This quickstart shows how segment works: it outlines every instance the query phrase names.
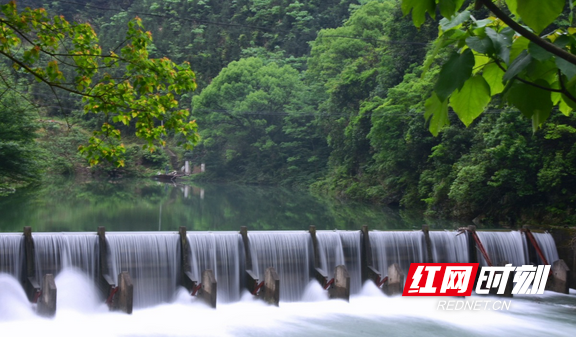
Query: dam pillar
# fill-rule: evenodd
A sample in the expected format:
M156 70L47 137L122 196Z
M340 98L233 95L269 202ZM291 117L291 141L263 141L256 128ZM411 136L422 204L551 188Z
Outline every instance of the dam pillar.
M260 287L259 283L259 279L257 275L256 276L252 270L252 261L250 249L250 245L248 235L248 231L246 226L241 226L240 234L241 234L243 244L244 248L245 258L245 269L246 267L244 278L245 276L245 284L246 288L251 294L256 295Z
M568 281L570 288L576 289L576 230L568 228L557 228L550 231L555 243L558 251L559 259L562 259L570 270L569 273L570 276Z
M24 236L25 254L25 273L23 283L26 294L30 302L36 302L41 292L41 290L39 282L36 278L35 259L35 247L34 242L32 236L32 231L31 227L27 226L23 229Z
M190 253L190 247L189 242L187 238L187 230L185 226L179 227L180 247L180 256L181 284L191 295L196 288L198 284L198 280L194 280L194 278L191 272Z
M560 293L569 294L570 276L570 270L566 263L561 258L552 264L551 269L551 274L549 277L546 289L549 290Z
M106 299L109 306L111 308L113 294L114 294L116 286L114 281L109 272L108 259L108 246L105 233L106 232L105 227L99 226L97 230L97 234L99 238L99 254L98 279L97 283L101 293L104 299Z
M475 239L474 241L474 237L476 230L476 226L474 225L469 225L467 229L469 233L467 233L468 243L469 263L479 263L477 255L477 247Z
M348 271L344 265L338 265L335 270L334 285L329 291L329 298L334 299L343 299L349 302L350 292L350 277Z
M422 225L422 231L424 235L426 247L427 257L426 262L428 263L432 263L434 262L432 250L432 244L429 233L429 227L427 224L423 224L425 225Z
M275 306L279 306L280 289L280 282L279 277L277 273L273 267L268 267L265 272L265 278L263 288L263 297L264 301Z
M117 309L124 312L128 314L132 314L133 306L133 284L130 276L128 272L121 272L118 276L118 288Z
M383 285L383 290L387 295L391 296L399 294L402 294L402 287L404 279L404 274L400 267L396 262L388 267L388 278L387 282Z
M323 271L320 267L320 254L318 246L318 242L316 232L316 228L313 224L309 228L309 233L310 233L313 246L314 262L314 277L320 284L324 288L326 288L328 282L328 278L327 271Z
M202 286L200 291L199 296L202 300L212 308L216 308L217 294L217 282L215 278L214 274L212 270L204 270L202 273L202 278L201 282Z
M45 317L54 317L56 312L57 293L57 289L55 283L53 274L46 274L43 279L42 289L41 294L38 300L37 311L38 314Z
M363 225L361 231L361 278L363 284L366 280L371 280L379 287L381 287L381 273L373 268L373 263L372 252L370 243L368 225Z

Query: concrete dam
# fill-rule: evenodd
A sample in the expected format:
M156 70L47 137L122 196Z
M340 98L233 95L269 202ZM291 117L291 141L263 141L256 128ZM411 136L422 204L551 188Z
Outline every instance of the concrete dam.
M306 231L250 231L243 226L239 232L192 232L183 227L177 232L107 232L102 226L92 233L37 233L25 226L23 233L0 233L0 274L8 274L22 287L29 302L34 303L36 312L43 316L54 316L58 307L58 294L66 285L58 285L55 278L65 270L72 268L80 272L93 284L100 301L106 304L110 310L132 313L133 309L145 308L175 301L179 290L184 288L190 297L213 308L221 304L238 302L246 292L274 306L284 303L307 301L307 286L315 281L330 299L349 300L350 296L360 293L364 284L371 282L386 295L401 294L410 263L478 263L482 266L510 264L515 266L549 264L554 266L548 282L551 290L568 293L568 269L559 256L551 234L532 232L528 229L496 232L478 231L472 226L455 231L432 231L426 226L416 231L370 231L366 226L356 231L321 231L312 226Z

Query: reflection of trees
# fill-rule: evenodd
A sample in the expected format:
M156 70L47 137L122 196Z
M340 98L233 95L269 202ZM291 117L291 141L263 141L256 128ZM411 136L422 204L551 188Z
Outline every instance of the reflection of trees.
M186 226L188 230L207 231L239 230L241 226L247 226L251 230L307 230L310 225L315 225L320 230L338 229L343 230L359 230L362 225L368 225L370 229L420 229L423 222L422 217L418 214L358 203L347 203L312 195L304 191L296 191L284 188L219 184L202 184L191 186L188 193L184 193L185 187L145 180L97 181L79 183L71 180L62 180L54 183L22 190L9 197L0 198L0 231L20 232L23 226L31 225L34 231L95 231L99 225L113 231L157 231L161 220L161 230L175 231L181 226ZM454 228L456 224L432 223L431 228Z

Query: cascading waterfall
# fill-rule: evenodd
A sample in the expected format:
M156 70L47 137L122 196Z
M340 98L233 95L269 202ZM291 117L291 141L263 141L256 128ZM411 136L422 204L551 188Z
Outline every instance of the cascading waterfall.
M361 270L361 231L338 231L341 238L344 251L345 263L347 269L350 276L350 290L351 294L356 294L360 292L362 287Z
M134 285L134 308L140 308L174 301L178 292L181 260L179 234L166 232L126 233L110 232L106 237L109 250L109 273L115 280L121 271L129 271ZM283 302L309 300L304 294L312 278L313 256L312 242L310 233L303 231L248 232L253 272L262 282L266 268L274 266L280 278L280 297ZM221 304L241 301L245 267L243 240L237 232L188 232L187 237L190 247L190 272L200 283L202 270L213 269L218 284L218 300ZM35 250L35 268L38 281L47 273L58 274L67 267L74 267L89 279L96 280L98 276L99 258L99 240L97 235L90 233L34 233L33 238ZM426 262L427 257L424 233L420 231L370 231L373 266L386 277L390 263L398 263L404 272L408 271L410 263ZM325 270L329 277L333 277L335 265L345 264L350 275L352 295L361 291L361 231L317 231L319 268ZM516 266L529 263L527 238L521 231L507 232L477 232L479 238L494 263L498 264L505 260ZM451 263L468 262L468 234L457 235L455 231L430 231L432 259L436 263ZM23 234L0 234L0 273L6 273L16 282L21 282L25 257ZM553 237L547 233L532 233L550 264L559 259ZM479 252L478 259L481 265L487 265Z
M430 231L429 234L432 247L432 261L435 263L468 263L469 261L468 245L467 240L467 233L458 234L460 232L452 231Z
M425 262L425 246L424 233L421 231L371 231L369 234L372 254L373 264L382 275L382 278L388 274L388 267L397 262L405 275L409 269L410 263L421 263Z
M11 275L16 278L19 279L21 275L23 258L24 257L23 234L2 234L0 237L0 273L5 273Z
M532 233L547 261L551 265L559 259L557 248L554 240L551 234L547 233L536 233L532 232ZM541 264L543 263L538 256L538 263Z
M111 275L117 284L118 274L123 271L129 272L134 284L133 304L135 308L151 306L156 304L172 302L175 297L179 282L180 270L179 263L180 259L179 236L175 233L107 233L106 237L110 252L111 264Z
M241 271L245 268L240 264L243 262L240 258L244 251L241 238L238 232L188 232L187 237L190 245L191 253L190 258L191 272L197 281L201 282L201 277L202 271L209 269L213 270L217 283L217 301L224 303L237 301L241 298L240 279Z
M280 301L297 301L301 300L305 289L311 278L310 270L313 265L312 256L313 256L311 239L309 232L271 232L264 231L262 232L248 232L253 272L258 276L260 280L264 280L265 270L269 267L274 267L280 279Z
M319 268L330 278L334 278L335 267L338 265L345 265L345 261L341 239L339 233L328 231L317 231L316 235L318 243L319 263Z
M98 255L98 236L92 233L40 233L34 235L36 279L41 283L44 275L50 273L56 276L62 269L71 267L79 269L92 279L95 279L99 260Z
M514 266L519 266L528 264L529 260L528 255L528 248L524 236L518 231L513 231L509 232L476 232L486 251L491 260L494 265L499 265L504 261L506 261ZM481 266L486 266L487 264L482 254L478 253L478 260Z
M352 294L358 293L361 288L361 262L360 231L317 231L316 235L318 242L320 268L328 275L329 279L334 277L335 267L344 264L350 276L350 290Z

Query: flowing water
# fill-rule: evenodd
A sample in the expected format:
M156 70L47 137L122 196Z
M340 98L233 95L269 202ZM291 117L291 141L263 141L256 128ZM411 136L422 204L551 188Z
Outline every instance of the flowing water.
M479 232L477 234L493 264L496 265L500 265L505 261L515 266L527 265L529 261L528 254L528 247L524 236L520 231L502 232ZM478 254L478 260L481 266L488 265L482 254Z
M128 271L134 283L134 307L137 308L173 302L180 276L179 263L180 254L178 241L180 237L175 233L114 233L107 233L106 237L110 252L111 275L118 285L118 274L123 271Z
M99 261L98 252L98 236L94 233L39 233L34 235L35 257L35 267L37 281L41 284L45 274L52 274L57 275L62 269L71 267L79 269L87 275L90 279L94 280L96 274Z
M467 239L467 234L459 234L459 232L453 231L430 231L429 233L432 246L432 261L435 263L466 263L470 261L469 258Z
M421 231L408 231L402 232L392 231L388 232L380 231L369 232L369 236L372 252L373 263L376 269L384 276L388 275L388 267L394 263L398 263L402 271L406 274L409 269L410 263L421 263L426 262L425 259L424 233Z
M316 231L317 235L320 267L319 268L327 274L329 279L334 277L335 266L344 265L349 273L351 285L350 288L351 294L355 294L359 292L361 287L361 249L360 244L361 236L361 231Z
M241 240L241 236L236 232L188 232L187 237L190 245L191 253L190 257L191 267L191 272L195 280L201 282L201 275L204 270L213 270L217 283L217 299L219 303L226 303L238 301L240 299L241 289L240 279L244 270L243 259L239 258L244 255L244 248Z
M9 234L5 235L0 235L0 273L5 273L13 276L20 279L22 268L22 263L24 254L23 235L19 234Z
M173 303L137 310L130 316L106 311L106 307L86 295L86 290L90 285L82 274L64 270L57 279L57 284L70 284L72 287L60 287L59 294L64 300L60 301L55 319L44 319L35 315L17 281L5 275L0 275L0 296L0 330L3 336L24 336L53 335L61 337L92 336L124 337L131 336L256 336L266 335L287 336L380 336L384 334L394 336L485 336L489 335L506 336L518 335L527 336L573 336L576 326L573 317L576 306L576 292L566 295L547 292L543 295L514 298L510 311L485 310L481 311L437 311L439 299L432 297L386 297L370 283L363 287L361 292L351 298L349 303L335 300L319 300L312 302L299 302L281 303L281 307L271 307L244 294L240 301L221 305L215 310L192 300L184 290L179 291ZM480 297L474 296L458 301L475 301ZM497 301L496 297L481 297L482 300ZM317 286L310 292L321 293L322 289ZM82 296L84 303L74 300L74 296Z
M532 233L547 261L550 264L559 259L557 250L556 245L553 238L551 234L545 233ZM543 262L538 256L538 263L543 265Z
M249 232L248 236L252 261L252 271L258 276L259 280L264 280L265 270L269 267L274 267L280 279L280 300L285 301L301 301L304 293L304 290L311 279L311 268L313 265L313 252L311 239L309 232L273 232L264 231L260 232Z
M361 277L361 231L339 231L344 251L345 260L345 264L350 276L351 284L351 294L356 294L360 292L362 286Z

